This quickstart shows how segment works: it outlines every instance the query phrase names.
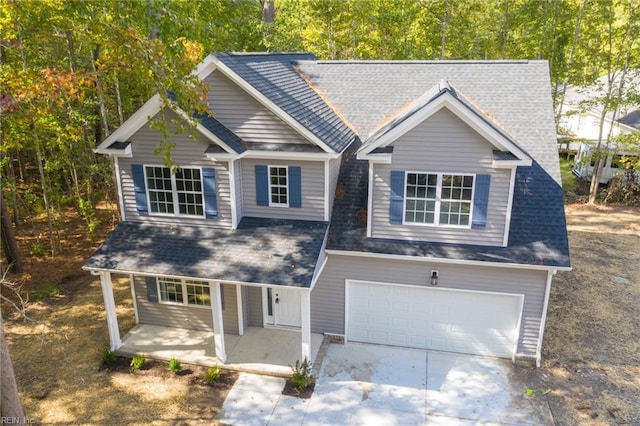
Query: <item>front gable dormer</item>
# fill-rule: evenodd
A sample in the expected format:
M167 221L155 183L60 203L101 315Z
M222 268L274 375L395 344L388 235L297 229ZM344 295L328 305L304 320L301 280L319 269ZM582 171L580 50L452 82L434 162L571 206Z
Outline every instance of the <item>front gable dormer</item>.
M485 245L505 246L507 242L516 166L531 166L531 159L499 124L483 113L446 82L441 82L381 125L364 143L358 152L358 159L369 160L369 216L367 233L368 237Z

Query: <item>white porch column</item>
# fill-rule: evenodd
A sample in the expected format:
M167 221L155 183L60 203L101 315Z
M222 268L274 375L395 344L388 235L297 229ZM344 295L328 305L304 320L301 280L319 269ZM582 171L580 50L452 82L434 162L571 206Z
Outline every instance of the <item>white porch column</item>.
M311 338L310 315L310 290L305 289L300 292L301 316L301 360L307 359L311 362Z
M237 316L238 316L238 333L240 336L244 335L244 331L245 327L244 322L244 311L242 293L242 286L238 283L236 286Z
M222 307L220 293L220 282L213 282L210 289L212 305L213 326L214 332L214 337L215 355L222 363L226 362L226 355L224 339L223 322Z
M114 351L120 348L122 344L120 336L116 312L115 303L111 278L111 274L108 272L100 272L101 285L105 306L107 323L110 341L110 349Z

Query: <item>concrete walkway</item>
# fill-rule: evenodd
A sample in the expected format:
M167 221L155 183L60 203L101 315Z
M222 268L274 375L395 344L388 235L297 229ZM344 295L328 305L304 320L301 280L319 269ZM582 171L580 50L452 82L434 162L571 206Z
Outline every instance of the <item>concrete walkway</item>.
M329 346L320 371L313 396L306 400L281 395L285 379L243 373L229 393L218 420L224 424L235 425L465 425L487 424L510 425L552 425L553 421L548 408L537 406L531 398L526 397L524 386L509 379L512 365L508 360L372 345L350 343L345 345L333 344Z

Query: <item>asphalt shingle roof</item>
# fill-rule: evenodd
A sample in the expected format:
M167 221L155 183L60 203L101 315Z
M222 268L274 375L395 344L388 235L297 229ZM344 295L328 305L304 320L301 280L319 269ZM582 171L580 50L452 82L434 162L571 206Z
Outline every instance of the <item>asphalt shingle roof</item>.
M241 153L246 151L246 142L243 140L223 124L212 116L205 114L194 114L195 118L199 119L202 125L226 144L234 151L237 153Z
M360 139L364 140L392 116L443 80L447 81L487 115L502 125L524 150L546 170L556 181L560 183L560 171L558 162L554 112L552 108L551 87L547 61L331 61L305 61L297 61L296 67L306 78L342 115L356 131Z
M86 263L88 269L101 269L126 273L136 273L252 283L262 283L309 288L328 225L324 222L267 219L244 217L236 230L229 230L190 226L182 224L173 226L134 222L121 222Z
M220 53L215 56L237 74L259 91L336 152L342 152L354 139L355 135L351 130L318 94L313 89L294 68L294 62L300 60L315 60L315 56L301 53L283 54L276 53L270 54L240 54Z

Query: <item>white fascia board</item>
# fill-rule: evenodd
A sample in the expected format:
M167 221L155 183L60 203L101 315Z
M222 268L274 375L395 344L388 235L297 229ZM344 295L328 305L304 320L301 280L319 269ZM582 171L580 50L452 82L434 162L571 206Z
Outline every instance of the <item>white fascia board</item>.
M532 160L526 161L528 160L493 160L492 163L492 168L506 168L511 169L518 166L530 166L532 162L530 161Z
M359 160L367 160L372 163L387 164L392 164L392 153L378 154L373 154L359 153L355 156Z
M396 127L380 137L377 141L368 145L365 140L361 154L370 154L374 149L386 146L399 138L440 110L445 107L467 124L492 144L501 150L510 152L523 161L518 165L531 165L531 158L503 135L463 104L450 93L446 92L418 111L401 123Z
M113 143L117 141L126 141L136 132L142 127L155 115L160 111L163 105L161 97L157 94L150 98L147 102L119 127L104 140L95 150L96 153L105 154L113 154L107 148Z
M221 153L206 153L205 155L209 160L214 161L232 161L239 158L239 154Z
M248 150L240 154L238 158L274 159L288 159L297 160L318 161L322 161L328 159L335 159L339 157L340 153L318 153L296 152L270 151Z
M237 84L244 90L273 113L295 130L306 139L321 148L328 153L334 153L335 151L329 147L315 135L264 95L248 83L229 68L224 63L214 56L212 59L213 66ZM207 67L203 67L203 71L207 69Z
M192 74L196 76L201 80L203 80L207 77L216 69L215 56L214 54L209 54L195 69Z
M433 263L455 264L477 266L483 266L516 269L545 270L571 271L572 267L564 267L536 265L512 263L466 260L416 256L399 255L378 253L360 252L339 250L327 249L326 252L330 255L336 255L382 259L392 260L415 261Z
M98 275L101 273L113 273L125 275L130 274L141 276L168 278L191 280L194 279L206 282L218 282L221 284L239 285L253 287L284 287L288 289L293 289L301 291L311 291L310 287L300 287L269 283L246 282L231 280L223 280L206 278L180 275L174 275L158 273L159 274L135 271L111 269L107 268L91 268L83 265L81 269L90 272L93 276Z
M112 149L99 149L99 147L92 150L94 153L108 155L115 157L131 158L133 157L132 152L132 147L130 143L124 150Z

